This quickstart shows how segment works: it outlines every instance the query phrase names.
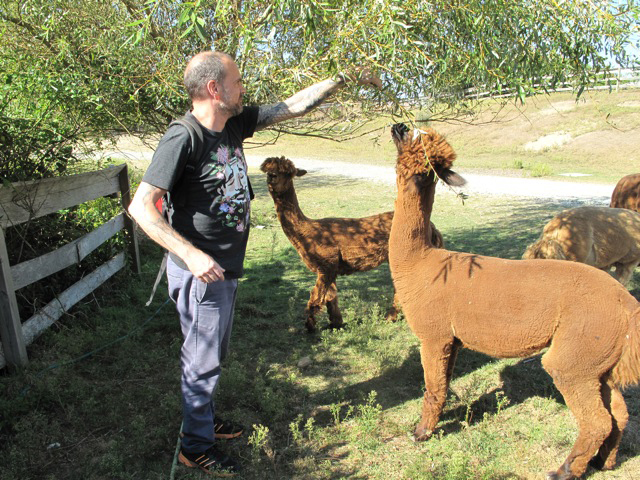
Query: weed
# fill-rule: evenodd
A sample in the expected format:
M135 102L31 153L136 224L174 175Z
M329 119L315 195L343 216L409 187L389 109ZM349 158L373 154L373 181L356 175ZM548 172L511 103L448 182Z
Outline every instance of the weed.
M530 167L531 177L540 177L553 175L553 171L549 165L545 163L535 163Z
M307 419L307 420L304 427L304 430L307 436L308 440L313 441L316 433L315 420L311 417Z
M251 448L251 452L254 459L258 459L263 451L269 459L274 457L274 453L270 445L270 432L269 428L263 425L257 425L253 424L253 430L248 439L248 443Z
M289 428L292 438L293 444L298 445L302 443L303 438L303 434L300 429L300 424L302 421L303 417L300 413L297 418L293 421L289 423Z
M342 406L339 404L331 404L329 408L331 413L334 425L339 425L341 421L340 417L340 413Z

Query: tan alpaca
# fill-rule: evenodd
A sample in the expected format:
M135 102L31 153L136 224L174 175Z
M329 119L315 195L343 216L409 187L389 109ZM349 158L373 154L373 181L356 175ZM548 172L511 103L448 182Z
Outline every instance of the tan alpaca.
M640 212L640 174L630 174L619 180L614 189L609 207L618 208L624 208L639 212Z
M283 157L270 157L263 162L260 169L267 174L267 182L270 193L274 201L279 220L285 233L307 267L317 274L317 279L306 308L306 326L309 331L314 331L316 327L315 316L326 303L331 327L341 327L343 322L338 303L336 280L338 275L346 275L372 269L388 260L388 241L393 215L393 211L362 218L336 218L308 219L301 210L293 184L293 179L306 174L305 170L297 169L293 162ZM431 241L442 247L443 241L440 232L433 225ZM387 315L387 319L395 321L397 314L395 296L394 303Z
M497 357L527 357L549 348L542 357L543 368L550 374L578 423L579 435L569 456L558 470L547 475L548 479L568 479L582 476L591 460L595 467L610 469L614 467L620 439L628 420L624 399L619 389L640 380L640 305L621 284L604 272L580 263L551 260L510 260L456 252L435 248L426 240L434 198L436 182L435 172L446 184L459 185L465 181L449 169L456 155L447 142L432 130L412 136L405 125L394 125L392 135L398 149L397 170L398 197L390 236L389 261L397 295L410 327L420 340L422 363L426 388L422 408L422 417L414 432L415 439L426 440L433 433L443 408L457 352L461 346Z
M640 263L640 213L621 208L584 206L566 210L557 215L545 225L540 239L526 249L522 259L550 259L567 260L584 263L606 271L615 266L615 272L611 274L624 285L628 283L635 269Z

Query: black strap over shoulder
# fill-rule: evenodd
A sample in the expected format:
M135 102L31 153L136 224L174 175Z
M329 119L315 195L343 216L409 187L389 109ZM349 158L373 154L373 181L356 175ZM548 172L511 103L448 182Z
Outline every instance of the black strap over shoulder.
M177 124L184 126L188 131L190 135L192 148L191 155L188 160L188 162L193 164L200 158L204 144L204 135L200 125L189 116L186 115L181 118L172 121L169 126Z

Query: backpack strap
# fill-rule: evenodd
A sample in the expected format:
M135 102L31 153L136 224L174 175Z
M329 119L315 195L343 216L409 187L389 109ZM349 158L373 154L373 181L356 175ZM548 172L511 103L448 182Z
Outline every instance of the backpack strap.
M185 115L184 117L172 121L168 127L178 124L186 128L189 133L191 140L191 152L186 164L194 165L201 156L204 145L204 139L202 130L196 121ZM169 252L165 251L149 298L145 305L147 307L151 304L158 286L166 270L167 261ZM165 220L169 221L169 208L171 204L170 196L169 192L163 196L162 203L162 214Z
M202 153L202 149L204 148L204 135L200 125L189 116L186 115L181 118L173 121L169 124L169 127L177 124L181 125L187 129L190 135L192 148L190 158L189 156L188 162L195 163L200 157Z

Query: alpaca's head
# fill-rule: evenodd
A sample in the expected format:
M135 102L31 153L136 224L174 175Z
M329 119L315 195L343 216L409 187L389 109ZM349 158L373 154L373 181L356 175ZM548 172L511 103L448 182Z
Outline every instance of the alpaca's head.
M560 244L554 239L543 236L542 238L527 247L521 259L548 259L567 260L564 250Z
M412 131L404 124L399 123L394 125L391 130L393 140L398 150L398 155L396 169L397 174L405 183L413 179L419 179L435 181L434 172L442 180L449 185L460 186L466 183L464 179L450 169L456 157L455 153L444 137L430 128L425 131L417 129Z
M293 177L306 175L306 170L296 168L292 161L283 157L270 157L264 160L264 161L259 169L267 174L267 182L269 190L272 195L277 195L293 188Z

